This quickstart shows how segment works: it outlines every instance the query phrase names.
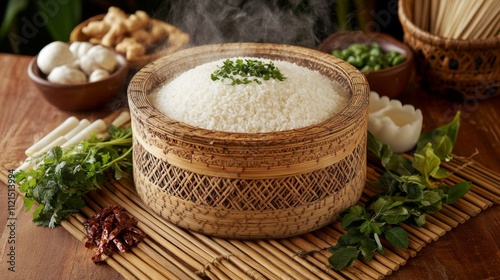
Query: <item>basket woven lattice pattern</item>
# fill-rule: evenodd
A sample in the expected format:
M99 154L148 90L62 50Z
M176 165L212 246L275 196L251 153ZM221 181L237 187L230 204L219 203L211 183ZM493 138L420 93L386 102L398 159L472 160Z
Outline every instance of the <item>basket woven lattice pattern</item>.
M414 51L417 64L417 70L421 73L432 90L439 93L457 96L468 99L485 99L492 96L500 95L500 36L485 39L463 40L443 38L429 33L416 26L413 22L413 10L416 3L414 0L399 0L399 15L404 31L404 40Z
M339 192L364 172L358 169L365 161L364 145L360 145L348 156L343 160L320 170L288 177L261 179L241 179L235 178L213 177L186 171L171 165L146 151L139 143L135 143L134 160L137 164L137 168L149 183L157 186L168 195L184 199L196 204L224 209L244 211L249 210L276 210L294 207L324 199Z

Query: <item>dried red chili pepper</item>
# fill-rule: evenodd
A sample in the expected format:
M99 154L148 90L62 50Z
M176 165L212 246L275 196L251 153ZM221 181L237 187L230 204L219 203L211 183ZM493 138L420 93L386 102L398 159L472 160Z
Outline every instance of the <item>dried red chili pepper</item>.
M138 220L127 212L125 209L117 205L113 205L103 209L92 216L88 220L84 225L87 232L87 239L84 246L88 248L93 245L97 246L96 252L92 258L95 264L103 261L102 254L109 255L115 252L126 252L132 247L138 244L146 235L142 230L136 227Z

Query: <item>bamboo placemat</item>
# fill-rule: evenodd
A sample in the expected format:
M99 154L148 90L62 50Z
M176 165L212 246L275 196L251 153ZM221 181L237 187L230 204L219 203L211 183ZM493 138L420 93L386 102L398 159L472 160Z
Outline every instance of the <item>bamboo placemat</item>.
M426 225L420 228L403 224L410 237L410 245L408 250L400 250L385 242L385 255L377 254L370 263L356 260L351 267L339 272L327 267L329 253L321 249L335 244L343 231L338 221L317 231L302 235L285 239L248 241L213 238L185 230L163 220L144 205L135 191L133 182L130 176L118 181L109 181L101 189L90 194L86 197L87 206L79 213L62 222L64 228L83 243L85 239L85 231L83 223L98 210L112 204L119 204L139 219L138 227L147 233L148 237L129 253L115 254L106 258L106 263L127 279L315 279L381 279L403 266L427 244L436 241L449 231L488 208L500 204L500 175L488 170L476 162L457 159L452 163L445 163L445 168L454 174L445 182L450 185L460 181L468 180L473 182L471 190L461 199L452 205L447 205L439 212L428 217ZM360 200L361 204L377 192L369 182L376 179L381 167L369 162L366 188ZM3 167L1 177L2 181L7 182L7 169ZM306 255L302 253L317 250L316 254Z

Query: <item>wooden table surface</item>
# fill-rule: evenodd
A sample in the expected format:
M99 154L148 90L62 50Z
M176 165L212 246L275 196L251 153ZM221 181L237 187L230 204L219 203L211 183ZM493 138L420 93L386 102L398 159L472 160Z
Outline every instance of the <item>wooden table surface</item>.
M0 279L122 279L122 277L110 267L105 265L96 265L91 261L92 251L85 248L83 244L62 228L50 229L35 226L31 220L31 213L25 213L21 197L16 200L15 220L8 220L8 198L7 185L1 182L0 190ZM474 217L424 248L404 266L387 278L391 279L500 279L500 207L496 205ZM14 169L25 159L24 150L71 115L92 120L107 116L123 99L117 100L105 108L97 111L75 113L61 111L45 101L28 78L26 70L31 57L6 54L0 54L0 103L2 107L0 114L0 145L1 149L0 168ZM418 81L413 81L400 99L421 109L424 116L424 130L429 130L450 120L456 110L462 110L461 126L454 154L468 157L478 151L474 159L500 174L500 97L494 98L480 102L474 101L454 101L440 96L432 95L420 88ZM10 271L11 264L15 266L15 272Z

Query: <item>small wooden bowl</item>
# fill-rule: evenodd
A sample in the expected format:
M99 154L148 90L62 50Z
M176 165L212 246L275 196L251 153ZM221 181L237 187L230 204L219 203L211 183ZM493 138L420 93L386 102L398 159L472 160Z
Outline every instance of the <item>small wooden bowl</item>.
M320 51L331 54L333 50L345 48L354 43L378 43L381 49L386 52L394 50L406 57L404 62L395 66L374 71L363 72L367 79L371 90L375 91L380 95L384 95L390 98L396 98L406 89L414 69L414 58L412 50L406 45L387 34L381 33L347 32L337 32L326 38L318 47Z
M160 25L168 31L168 37L159 40L160 43L154 47L149 49L145 55L133 60L128 60L129 68L136 71L138 70L147 64L161 57L172 53L186 46L189 41L189 35L183 32L174 26L165 22L153 19L151 24ZM92 17L78 24L72 31L70 35L70 42L81 41L87 42L91 38L82 32L83 27L94 21L99 21L104 18L105 14L101 14Z
M351 65L339 59L315 50L294 46L252 43L230 43L189 48L159 59L147 65L134 76L128 88L128 95L134 139L134 179L137 192L144 202L163 218L181 227L209 235L230 238L248 239L263 238L282 238L312 231L333 222L341 212L358 201L364 187L366 176L366 147L369 89L365 77ZM287 61L319 72L330 79L337 81L347 88L351 96L348 105L337 114L318 124L291 130L266 133L231 133L198 128L169 118L153 106L148 97L154 90L186 71L207 62L241 56Z
M116 53L115 55L118 61L118 65L116 70L111 75L100 81L75 84L61 84L53 83L47 80L47 76L41 72L36 63L38 55L30 61L27 71L29 77L33 82L47 101L61 110L76 111L83 111L93 109L101 106L114 98L121 93L125 93L128 77L128 67L127 62L123 56Z

